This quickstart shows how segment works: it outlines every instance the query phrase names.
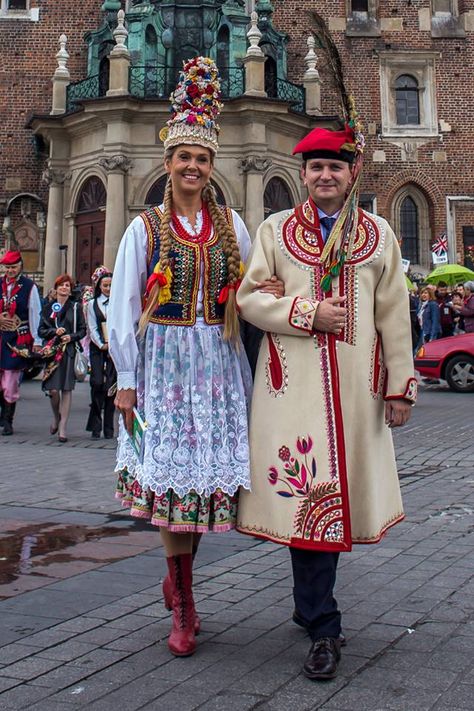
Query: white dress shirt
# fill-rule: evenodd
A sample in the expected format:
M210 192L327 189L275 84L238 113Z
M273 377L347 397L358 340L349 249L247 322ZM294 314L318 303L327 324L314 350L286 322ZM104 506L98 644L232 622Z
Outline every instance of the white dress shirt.
M102 333L99 329L94 308L94 299L92 299L88 302L87 309L87 323L90 337L92 342L100 349L104 344ZM106 319L107 317L109 298L102 294L100 294L97 299L97 303L100 310Z

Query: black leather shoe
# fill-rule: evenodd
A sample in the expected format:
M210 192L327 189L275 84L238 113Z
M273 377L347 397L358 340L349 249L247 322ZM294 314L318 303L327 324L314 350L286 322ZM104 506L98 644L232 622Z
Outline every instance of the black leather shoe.
M303 674L308 678L312 680L324 680L333 679L337 674L337 666L341 657L339 640L328 637L324 637L314 641L312 645L303 667Z
M292 621L299 626L306 629L307 625L296 608L295 607L292 617ZM347 641L344 634L341 632L338 639L341 647L347 646Z
M100 432L93 432L92 431L91 438L95 440L99 440L100 438Z

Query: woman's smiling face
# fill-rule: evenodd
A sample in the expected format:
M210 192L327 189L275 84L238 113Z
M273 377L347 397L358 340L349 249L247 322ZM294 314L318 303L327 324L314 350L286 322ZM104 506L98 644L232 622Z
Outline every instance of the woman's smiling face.
M211 151L209 149L199 146L186 144L176 148L171 157L165 159L165 167L171 178L173 188L173 192L184 194L194 195L201 192L210 179L213 169L213 163Z

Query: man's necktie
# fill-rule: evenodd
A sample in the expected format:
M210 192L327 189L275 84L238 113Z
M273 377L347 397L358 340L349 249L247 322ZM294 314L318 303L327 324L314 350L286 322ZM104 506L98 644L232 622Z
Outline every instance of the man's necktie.
M322 228L322 234L324 242L328 239L334 224L337 218L331 217L324 217L320 219L320 224Z

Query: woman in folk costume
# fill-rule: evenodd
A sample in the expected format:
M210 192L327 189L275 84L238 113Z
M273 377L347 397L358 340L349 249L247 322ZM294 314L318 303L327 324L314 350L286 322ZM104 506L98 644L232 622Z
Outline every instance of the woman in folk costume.
M91 280L94 287L93 297L87 303L86 309L88 330L90 338L89 353L90 366L91 370L90 377L91 397L90 412L86 428L90 432L93 439L99 439L103 428L104 437L108 439L113 438L114 432L114 395L108 395L109 391L116 382L117 375L113 362L108 353L108 339L106 323L112 278L112 273L103 265L97 268L91 276Z
M192 593L192 560L201 534L207 531L223 532L235 527L238 487L249 488L247 405L251 384L249 364L240 342L236 294L251 241L243 222L234 211L218 206L210 181L217 147L220 86L215 62L199 56L185 64L172 99L173 115L164 131L165 167L169 175L163 205L146 210L130 224L121 243L116 261L108 315L109 346L118 374L117 405L130 432L134 405L146 421L143 457L138 459L123 427L119 435L117 470L119 474L118 496L130 507L132 515L148 518L160 528L167 559L169 573L163 583L164 604L173 611L172 631L168 643L172 654L185 657L195 651L195 634L199 629ZM273 281L267 289L276 290Z
M271 216L260 226L238 298L242 317L266 331L257 366L250 423L252 487L240 497L237 530L290 546L294 577L295 621L308 629L313 643L303 670L310 679L326 679L335 676L340 655L341 617L333 593L339 552L351 550L353 543L376 543L390 527L404 518L390 427L405 424L416 395L411 349L408 299L397 239L386 221L357 207L363 137L353 116L352 125L338 132L315 128L292 152L303 154L302 176L310 197L294 209ZM255 283L274 274L285 282L286 297L278 299L254 290Z

